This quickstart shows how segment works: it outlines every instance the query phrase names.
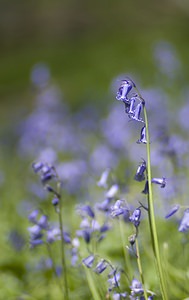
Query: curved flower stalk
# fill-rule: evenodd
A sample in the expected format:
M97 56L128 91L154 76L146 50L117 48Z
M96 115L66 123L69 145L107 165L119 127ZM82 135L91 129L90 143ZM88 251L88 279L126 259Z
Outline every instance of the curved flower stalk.
M31 238L31 245L34 246L43 243L42 237L44 236L41 233L41 228L47 230L47 239L46 241L47 245L55 241L57 238L61 240L61 260L63 272L64 287L63 292L65 300L69 300L69 292L67 276L67 270L65 252L65 243L70 243L71 240L68 234L64 230L62 214L62 207L61 186L61 182L54 166L41 162L34 162L32 165L34 172L40 175L41 182L46 190L53 195L52 204L55 208L55 210L58 215L59 224L59 228L54 233L52 229L48 228L47 216L42 216L40 220L41 220L40 224L34 225L32 228L38 226L40 230L37 234L37 238L32 235ZM36 219L38 212L34 211L30 216L30 220L35 224L36 223ZM54 179L55 187L51 184ZM50 249L48 246L48 253ZM54 263L53 268L55 271ZM30 231L31 233L31 228Z
M130 78L125 78L127 79L122 80L120 87L117 93L116 99L123 102L125 106L125 112L131 120L137 121L143 124L140 134L140 139L136 142L139 144L146 144L147 162L143 161L141 165L138 167L134 180L141 181L145 180L145 172L146 174L146 182L144 190L141 192L147 195L148 207L147 209L148 213L149 222L151 237L152 245L160 282L161 292L163 300L168 300L165 281L161 259L160 255L158 239L156 224L154 207L154 203L152 191L152 183L159 184L161 188L164 188L166 184L165 178L152 178L151 169L150 145L149 128L147 113L145 105L145 101L142 97L135 84ZM144 120L141 116L143 110Z

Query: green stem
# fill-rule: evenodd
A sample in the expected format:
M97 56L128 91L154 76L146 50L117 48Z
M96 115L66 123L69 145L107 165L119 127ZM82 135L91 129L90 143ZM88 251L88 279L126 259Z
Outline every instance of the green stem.
M53 257L50 244L48 243L46 243L47 251L50 258L52 262L52 270L54 274L57 284L62 294L62 292L63 292L61 284L56 272L56 268Z
M63 226L62 211L62 203L60 193L60 187L61 183L59 181L57 185L57 186L59 198L59 206L57 210L59 220L59 224L61 235L61 257L63 270L64 288L65 300L69 300L69 295L67 279L67 270L66 266L65 251L65 245L63 233Z
M147 150L147 175L149 191L148 196L148 213L149 221L151 236L152 243L154 254L155 259L157 267L159 277L162 296L163 300L167 300L168 299L167 295L167 291L164 277L159 248L158 238L157 233L155 217L154 206L151 179L152 181L151 169L150 148L149 129L147 115L146 109L144 104L144 115L146 127Z
M132 270L129 256L127 257L126 249L126 245L124 237L125 236L123 228L123 224L122 220L119 219L119 223L121 238L123 250L125 262L126 271L128 282L132 281L131 280L130 271Z
M145 286L145 283L143 274L141 261L139 247L138 243L138 239L137 237L135 243L136 247L136 251L137 259L138 268L140 275L141 280L144 290L144 296L145 300L149 299L148 298Z

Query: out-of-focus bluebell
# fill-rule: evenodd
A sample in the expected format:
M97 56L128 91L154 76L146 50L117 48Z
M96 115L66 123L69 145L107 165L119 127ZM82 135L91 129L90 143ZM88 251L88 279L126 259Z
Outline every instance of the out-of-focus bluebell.
M124 200L117 200L113 206L111 208L111 216L114 217L118 217L116 216L122 215L127 212L129 211L126 205L125 204Z
M144 291L141 283L135 278L132 280L132 283L130 287L131 289L131 296L138 296L143 295Z
M118 300L125 299L126 298L128 294L126 292L124 293L117 293L117 292L112 295L113 300Z
M181 232L187 232L189 229L189 208L187 208L184 212L184 214L180 223L178 231L179 230Z
M34 85L39 88L44 88L49 83L51 76L50 71L47 65L43 63L39 63L33 66L31 73L31 80Z
M109 284L108 291L111 292L114 288L118 288L120 285L120 279L121 277L120 272L119 272L115 269L109 273L108 278L108 286Z
M106 269L108 265L107 262L103 259L100 260L100 261L96 266L94 270L95 272L99 274L103 273Z
M141 212L141 209L140 208L136 208L138 209L135 209L133 213L130 217L129 219L131 223L132 222L136 228L137 227L140 225Z
M91 268L92 268L94 261L95 258L94 255L89 255L89 256L83 259L82 262L86 267Z
M165 217L166 219L171 217L172 216L179 210L180 206L181 205L175 204L177 205L174 205L171 209L166 215Z
M112 199L110 198L114 198L118 192L119 191L119 187L118 184L113 184L110 188L106 193L106 197Z
M101 176L98 182L97 183L98 186L100 187L107 188L108 184L107 186L107 181L109 176L110 170L110 168L109 168L104 171L103 172L101 175Z

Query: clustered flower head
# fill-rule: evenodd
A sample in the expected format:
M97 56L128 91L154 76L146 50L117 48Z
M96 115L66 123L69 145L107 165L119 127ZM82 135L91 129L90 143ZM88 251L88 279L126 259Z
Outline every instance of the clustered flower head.
M144 123L143 119L141 117L142 110L144 103L144 99L142 99L140 95L136 92L136 87L134 83L129 79L124 79L126 80L122 80L121 84L117 93L116 99L123 102L125 106L125 112L128 116L131 119L140 122ZM134 90L134 93L131 91Z

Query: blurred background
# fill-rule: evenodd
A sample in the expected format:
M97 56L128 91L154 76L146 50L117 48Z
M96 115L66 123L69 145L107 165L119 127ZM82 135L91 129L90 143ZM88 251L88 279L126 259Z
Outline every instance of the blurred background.
M51 70L53 79L60 87L64 94L66 99L73 107L80 106L82 102L102 100L107 93L112 79L121 73L133 73L139 75L144 85L151 85L156 75L156 67L154 61L154 47L162 40L172 44L182 62L186 66L188 57L188 40L189 6L187 1L172 0L160 1L143 1L119 0L99 1L91 2L83 0L45 1L2 1L0 3L0 36L1 40L0 57L0 77L1 119L6 120L5 113L9 114L11 110L15 111L17 107L31 105L30 73L32 68L37 62L45 62ZM187 81L188 71L186 67L183 78Z
M68 193L75 194L80 183L81 173L86 175L88 168L84 159L86 153L93 153L87 157L91 170L97 175L111 162L113 167L119 165L114 151L122 150L121 142L113 144L112 137L108 136L110 127L116 125L119 115L115 114L114 125L111 118L103 122L99 120L103 113L108 117L108 111L114 103L118 79L127 74L133 78L140 89L146 90L146 98L153 96L153 100L161 98L156 107L164 110L165 98L169 113L188 101L189 62L189 40L188 36L189 20L189 2L185 0L166 0L162 1L138 0L106 0L102 1L72 0L5 1L0 0L0 104L0 174L1 196L0 211L2 255L0 261L3 270L16 276L2 275L0 281L0 288L5 287L5 296L7 295L8 283L12 282L18 290L22 290L22 284L14 281L16 277L24 278L26 260L21 263L20 257L15 257L15 250L25 252L25 242L27 238L27 211L32 207L30 200L35 197L43 198L39 188L31 184L27 178L33 160L40 158L48 158L52 163L58 159L65 161L75 158L74 164L66 165L66 173L62 172L62 176L69 180L73 175L77 178L68 188ZM188 110L184 109L180 113L179 126L188 131ZM103 139L107 139L107 145L97 145L96 136L99 132L99 123ZM107 163L98 162L102 154L107 159ZM151 89L156 89L156 93L148 95ZM169 122L168 117L162 121L160 117L159 122ZM123 107L116 103L120 108L123 114ZM28 193L33 193L29 200ZM135 160L141 159L139 154ZM174 127L178 130L178 123ZM129 159L135 154L131 153Z

